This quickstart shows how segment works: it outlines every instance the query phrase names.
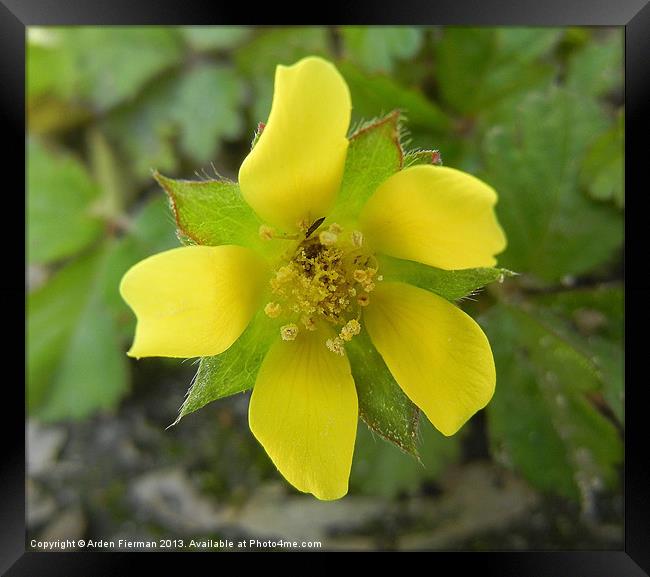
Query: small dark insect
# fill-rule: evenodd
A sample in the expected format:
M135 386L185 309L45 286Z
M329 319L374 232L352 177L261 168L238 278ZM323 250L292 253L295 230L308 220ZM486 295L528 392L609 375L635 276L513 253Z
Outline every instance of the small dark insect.
M324 221L326 217L322 217L314 221L308 229L305 235L305 238L309 238L320 226Z

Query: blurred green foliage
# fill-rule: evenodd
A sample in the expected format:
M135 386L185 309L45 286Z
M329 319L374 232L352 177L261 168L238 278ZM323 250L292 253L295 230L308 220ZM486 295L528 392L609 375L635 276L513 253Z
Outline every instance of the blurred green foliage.
M515 470L542 491L586 502L602 489L616 489L622 456L623 402L623 306L621 260L623 233L623 30L588 28L368 28L79 27L29 29L27 54L28 158L27 238L30 281L28 304L28 397L30 414L45 420L84 418L101 409L114 409L129 390L132 369L125 356L135 321L116 291L122 274L139 259L177 245L174 220L151 170L181 178L221 174L234 179L259 121L265 121L270 108L275 67L314 53L335 61L352 91L354 125L400 108L407 119L410 147L441 150L443 163L477 174L499 191L498 215L509 241L498 264L519 273L466 302L483 325L493 347L497 369L497 393L485 412L490 452L495 460ZM447 439L421 421L418 450L424 466L360 426L351 483L354 491L385 496L414 491L461 457L462 435ZM177 189L175 203L195 203L197 198ZM220 232L219 214L204 234ZM235 207L227 207L235 217L254 218Z

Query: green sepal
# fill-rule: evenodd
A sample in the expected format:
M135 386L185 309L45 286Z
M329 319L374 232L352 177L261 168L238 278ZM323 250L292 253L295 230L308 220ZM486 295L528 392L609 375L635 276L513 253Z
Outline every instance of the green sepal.
M435 150L415 150L407 152L404 156L403 165L404 168L417 165L434 165L439 166L443 164L440 152L441 151L433 149Z
M179 414L174 424L178 423L183 417L201 408L210 402L245 391L253 387L260 366L268 349L275 338L279 338L279 325L260 310L243 333L231 347L219 355L202 358L195 378L180 409Z
M154 172L154 177L168 195L180 238L188 244L192 243L211 246L233 244L250 247L259 247L261 242L258 233L261 222L247 203L243 199L238 184L224 180L189 181L185 180L175 180L162 176L159 172Z
M344 224L356 218L367 201L381 183L402 168L403 153L400 141L400 111L395 111L379 119L363 124L351 135L341 186L335 204L328 221Z
M416 262L378 254L379 270L385 281L399 281L408 283L435 293L450 301L455 301L471 294L488 284L496 281L501 282L508 277L516 276L517 273L501 268L478 268L455 270L443 270Z
M402 391L367 335L363 331L345 345L357 391L359 407L359 416L370 429L408 454L418 458L417 442L419 418L419 410Z
M261 136L265 127L265 123L261 122L259 122L254 135L253 139L251 143L251 150L255 147Z
M377 438L369 428L363 427L358 428L355 446L355 455L350 476L350 489L369 495L391 498L419 492L424 483L438 480L448 466L459 460L462 450L461 440L468 428L463 429L451 437L447 437L435 429L424 417L420 424L418 432L419 459L415 459L410 455L397 450L387 442Z

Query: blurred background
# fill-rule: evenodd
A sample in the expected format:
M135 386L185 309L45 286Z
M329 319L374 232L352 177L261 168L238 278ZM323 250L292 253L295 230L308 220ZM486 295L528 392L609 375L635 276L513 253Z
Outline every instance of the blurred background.
M182 27L176 28L29 28L27 49L28 165L27 218L28 262L28 539L271 538L321 540L324 549L622 549L623 371L623 30L602 28L333 27L287 28ZM443 163L478 175L499 191L498 215L510 243L498 263L521 274L460 303L488 333L498 369L495 399L455 436L447 439L421 419L421 464L372 434L360 421L348 497L328 504L294 491L283 479L247 429L248 393L212 403L170 429L197 367L192 361L126 358L135 319L116 291L122 274L139 259L179 244L166 199L150 170L187 180L220 174L235 180L258 123L268 118L276 64L290 64L310 53L333 60L351 87L354 122L401 108L408 120L410 147L440 150Z

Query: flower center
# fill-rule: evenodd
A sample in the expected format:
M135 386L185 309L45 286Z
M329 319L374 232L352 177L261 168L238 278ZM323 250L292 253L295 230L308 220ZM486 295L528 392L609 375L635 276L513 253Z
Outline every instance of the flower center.
M281 335L284 340L294 340L301 330L315 331L319 324L325 323L335 328L339 334L335 337L328 339L325 344L332 352L343 355L345 342L349 341L361 331L360 319L362 308L370 303L370 295L382 277L377 275L377 262L373 254L364 247L363 236L359 231L346 231L336 223L317 233L319 221L308 226L303 227L305 238L287 254L285 263L276 270L270 281L271 290L274 300L265 305L265 313L272 318L282 318L289 321L281 327ZM264 238L274 238L267 226L259 233Z

